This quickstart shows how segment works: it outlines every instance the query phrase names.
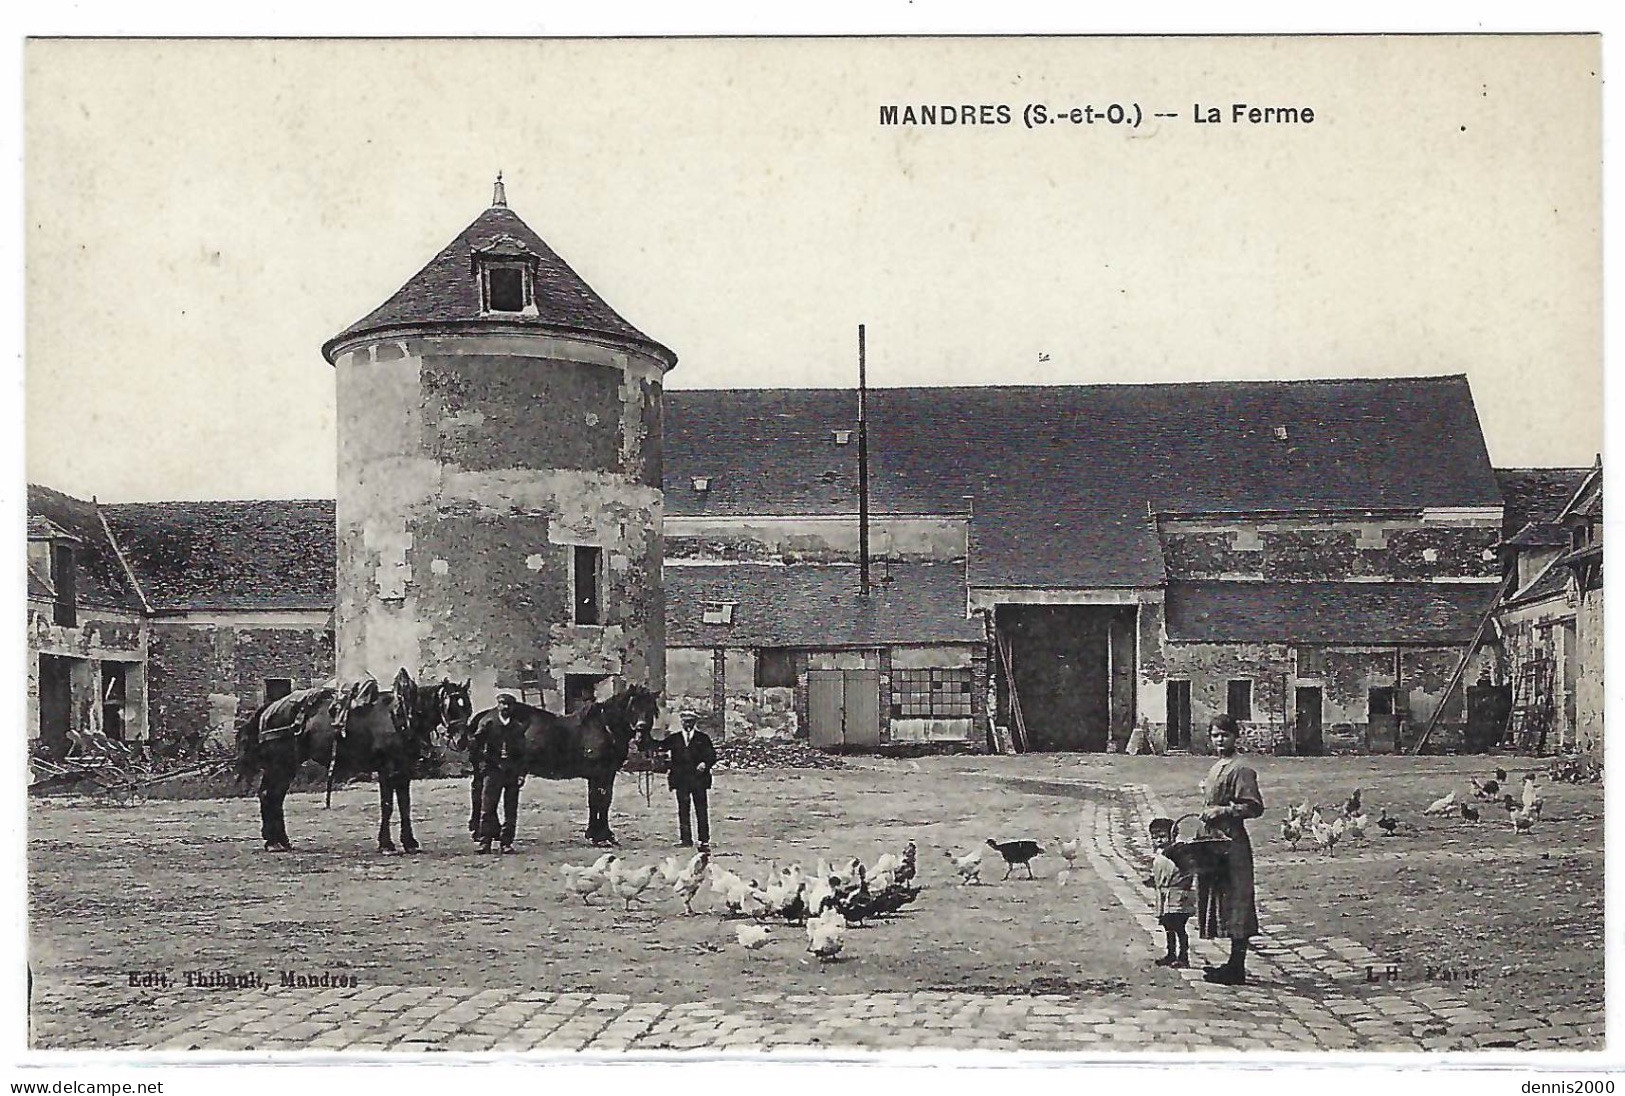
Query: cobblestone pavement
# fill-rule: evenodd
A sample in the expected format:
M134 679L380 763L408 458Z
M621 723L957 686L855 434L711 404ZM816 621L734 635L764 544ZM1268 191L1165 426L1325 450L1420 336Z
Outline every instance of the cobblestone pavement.
M1255 940L1250 986L1232 988L1207 985L1198 969L1184 970L1177 995L1149 988L1109 995L924 992L849 994L755 994L729 999L670 1004L635 1001L624 995L439 987L384 986L323 990L273 988L253 995L222 996L151 1031L149 1049L475 1052L498 1050L599 1051L764 1051L933 1049L1080 1052L1271 1050L1275 1052L1603 1048L1601 1018L1593 1013L1558 1014L1507 1021L1471 1007L1446 987L1373 981L1386 962L1350 939L1334 938L1312 942L1274 931ZM1145 788L1075 784L1086 863L1145 930L1145 962L1161 951L1162 937L1141 882L1150 860L1143 836L1150 818L1161 812Z

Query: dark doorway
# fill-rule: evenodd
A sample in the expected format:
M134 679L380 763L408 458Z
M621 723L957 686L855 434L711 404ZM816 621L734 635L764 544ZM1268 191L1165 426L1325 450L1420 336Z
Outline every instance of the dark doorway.
M1302 756L1320 756L1324 754L1322 719L1322 688L1300 686L1296 688L1295 701L1296 721L1295 752Z
M264 683L264 702L269 703L291 694L293 682L291 678L267 678Z
M125 710L126 702L126 680L127 664L118 662L102 662L102 731L107 737L116 741L124 741L126 730Z
M1169 680L1167 687L1168 745L1170 749L1189 750L1191 745L1191 703L1190 682L1186 680Z
M71 683L72 660L50 655L41 655L39 666L39 699L40 737L44 748L53 757L64 757L68 750L72 700Z
M1135 606L1054 606L1002 605L996 609L995 625L1001 645L1000 713L1011 727L1019 727L1028 751L1105 752L1113 739L1126 740L1132 730L1135 710L1132 693L1137 676L1134 651ZM1001 668L1005 656L1009 663L1008 675ZM1020 711L1019 723L1013 716L1016 706Z
M608 675L582 674L566 674L564 704L566 713L573 713L593 703L596 699L596 687Z

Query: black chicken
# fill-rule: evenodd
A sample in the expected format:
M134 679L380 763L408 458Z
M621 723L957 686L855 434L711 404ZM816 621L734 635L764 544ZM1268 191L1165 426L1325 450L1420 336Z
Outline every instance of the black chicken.
M1504 769L1498 767L1495 771L1495 779L1503 785L1508 779L1508 774Z
M894 883L872 896L869 907L868 916L875 917L882 917L894 915L917 898L922 888L900 885Z
M916 844L909 840L902 856L902 862L893 877L895 884L906 886L913 881L917 873L916 857L917 853Z
M1030 878L1034 878L1030 865L1031 860L1043 853L1043 849L1034 841L1026 839L1006 842L998 842L992 839L987 839L986 844L1000 853L1007 865L1007 872L1004 878L1008 879L1014 866L1020 865L1026 867Z
M1357 787L1344 805L1344 812L1346 816L1352 817L1361 813L1361 789Z
M1475 796L1481 799L1494 800L1500 791L1500 783L1494 779L1488 780L1481 783L1475 778L1469 778L1475 790Z
M1480 818L1480 811L1475 807L1466 803L1461 803L1459 806L1460 813L1463 819L1469 822L1478 822Z
M1389 815L1386 808L1383 808L1377 822L1377 826L1384 831L1385 836L1393 837L1400 825L1400 820Z

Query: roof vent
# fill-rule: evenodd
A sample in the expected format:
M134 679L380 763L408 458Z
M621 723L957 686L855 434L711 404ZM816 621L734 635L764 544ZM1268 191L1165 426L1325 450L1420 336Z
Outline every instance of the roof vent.
M725 601L708 603L703 606L702 615L702 622L709 625L731 625L733 621L733 612L736 602Z
M848 429L834 430L833 432L835 444L842 446L848 445L851 439L852 431Z
M1274 429L1274 437L1279 441L1287 441L1289 438L1289 431L1287 426L1283 425L1277 425Z
M704 493L708 492L710 485L710 477L704 476L695 476L690 478L693 490L698 493Z

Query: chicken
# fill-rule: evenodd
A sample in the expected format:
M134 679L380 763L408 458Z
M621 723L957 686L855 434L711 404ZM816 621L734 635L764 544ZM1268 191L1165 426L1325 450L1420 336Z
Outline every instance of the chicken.
M1007 872L1004 878L1008 879L1015 866L1022 866L1026 868L1030 878L1034 878L1030 865L1031 861L1044 851L1035 841L1024 839L1005 842L999 842L988 838L986 845L998 851L1007 864Z
M807 950L821 960L834 959L842 950L845 925L844 919L839 912L830 909L818 917L809 919L806 924L806 932L808 939Z
M739 925L736 931L736 937L739 943L748 951L756 951L766 946L771 938L771 932L765 927L758 925Z
M1478 809L1470 804L1464 802L1458 805L1459 813L1465 821L1477 823L1480 819L1480 813Z
M617 897L623 900L629 912L632 902L638 900L651 883L656 873L656 866L651 864L639 869L628 871L622 870L621 862L618 860L611 863L608 874L609 890Z
M1527 810L1506 802L1505 807L1514 832L1519 834L1531 832L1533 828L1534 817Z
M1291 848L1295 849L1297 845L1303 838L1303 821L1289 812L1288 816L1282 820L1281 829L1281 835L1283 839Z
M902 862L900 857L890 853L882 855L868 872L869 876L881 886L888 886L894 881L896 872L901 866Z
M561 865L559 869L566 893L579 895L585 904L591 905L590 896L603 888L608 880L608 869L618 861L614 854L607 854L592 866Z
M692 901L699 891L704 882L708 865L708 854L703 852L695 856L673 884L673 894L683 902L686 914L693 914Z
M1494 779L1482 782L1470 776L1469 780L1474 788L1474 794L1476 798L1491 800L1495 799L1500 792L1500 783Z
M1365 840L1367 827L1369 820L1367 815L1362 812L1348 816L1347 835L1352 839Z
M1060 838L1055 838L1057 848L1066 866L1064 870L1071 870L1076 867L1075 862L1081 850L1081 839L1075 838L1070 841L1065 841Z
M863 917L885 917L894 915L917 898L922 888L900 885L895 883L873 894Z
M833 877L816 878L807 886L803 899L810 914L818 916L833 906L835 895Z
M961 876L961 885L980 883L980 873L983 855L982 849L978 848L962 856L957 856L951 851L945 851L945 855L951 860L956 871Z
M1507 772L1502 768L1498 767L1495 771L1495 778L1499 783L1504 785L1509 779Z
M1424 815L1444 815L1450 813L1456 805L1456 793L1454 789L1447 795L1436 800L1423 811Z
M1360 813L1361 809L1361 789L1357 787L1344 805L1344 813L1346 816Z
M1325 823L1317 809L1311 817L1311 834L1317 846L1330 855L1343 834L1343 819L1340 815L1332 824Z
M917 874L917 849L915 843L911 840L907 844L902 855L902 860L894 879L897 884L908 886L913 881Z
M659 873L667 886L674 886L682 874L677 855L668 855L658 866Z
M1536 783L1536 776L1532 773L1524 775L1522 789L1522 811L1532 819L1540 817L1543 806L1543 797Z
M1382 808L1377 823L1378 827L1383 831L1385 837L1392 837L1402 824L1400 820L1389 815L1387 808Z

